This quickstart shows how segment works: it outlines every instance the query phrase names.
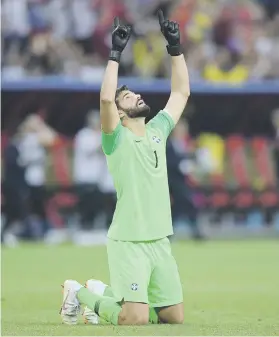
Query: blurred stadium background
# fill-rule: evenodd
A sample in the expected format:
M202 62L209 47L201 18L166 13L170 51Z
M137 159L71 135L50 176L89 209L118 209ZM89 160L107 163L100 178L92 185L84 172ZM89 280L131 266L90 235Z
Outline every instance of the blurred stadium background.
M105 159L101 152L98 114L100 85L110 46L109 34L113 17L117 15L133 26L133 36L121 63L119 82L142 94L155 114L163 107L168 97L170 70L167 53L158 27L156 14L159 7L180 24L184 49L190 73L192 94L181 124L171 137L168 154L169 160L169 178L172 197L175 230L178 236L213 237L272 236L279 232L279 196L278 192L279 158L279 2L270 0L215 0L183 0L179 1L157 0L2 0L2 127L1 131L2 163L2 224L5 229L1 238L8 244L14 245L17 238L32 240L44 240L49 243L60 243L71 238L78 244L99 244L105 241L105 230L110 222L115 202L114 188L106 167ZM41 123L53 137L52 141L40 143L39 126L35 126L34 115L41 117Z
M2 266L2 333L8 335L198 335L278 335L278 292L279 178L279 0L1 0L1 72L2 78L1 155L2 177L1 205L2 245ZM59 285L67 278L76 278L82 282L91 277L109 282L104 242L115 204L115 193L101 148L99 113L99 91L110 46L109 34L113 17L117 15L132 25L133 35L121 63L119 84L125 84L142 95L155 114L166 104L170 88L170 73L169 60L156 18L157 8L162 8L169 17L180 23L184 51L190 73L192 94L181 122L170 137L167 150L169 177L175 232L173 250L179 266L185 297L185 325L174 327L157 326L121 329L108 327L62 327L57 313L60 303ZM184 243L186 238L205 239L204 244Z

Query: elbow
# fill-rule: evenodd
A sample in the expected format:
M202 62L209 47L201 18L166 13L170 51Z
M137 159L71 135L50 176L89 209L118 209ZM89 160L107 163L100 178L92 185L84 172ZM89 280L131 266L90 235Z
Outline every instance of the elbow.
M171 90L174 92L178 94L179 94L179 96L184 98L187 99L190 95L190 88L189 83L182 83L179 85L175 87L177 88L172 88L175 90Z
M189 84L186 85L181 87L181 93L184 97L188 99L190 95L190 88Z
M190 96L190 89L189 88L184 91L183 92L184 97L188 99Z
M100 98L101 104L105 104L106 105L114 103L114 97L112 97L105 95L101 95Z
M110 104L114 103L115 99L115 92L113 92L105 90L102 87L100 94L100 102L103 104Z
M179 90L173 91L173 93L174 93L178 96L182 98L187 100L189 98L190 94L190 88L188 87L180 87Z

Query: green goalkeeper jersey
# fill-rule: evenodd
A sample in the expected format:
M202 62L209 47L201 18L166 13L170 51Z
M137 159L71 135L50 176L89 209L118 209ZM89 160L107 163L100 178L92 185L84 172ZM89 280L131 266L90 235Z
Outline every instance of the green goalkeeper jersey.
M168 137L174 126L174 123L170 115L164 111L160 111L146 126L145 136L141 137L134 134L128 128L123 127L120 122L112 134L108 134L102 133L102 142L103 150L106 156L109 170L112 176L117 194L117 202L112 223L108 233L108 237L115 240L128 241L148 241L163 238L173 234L167 172L166 153L166 142Z

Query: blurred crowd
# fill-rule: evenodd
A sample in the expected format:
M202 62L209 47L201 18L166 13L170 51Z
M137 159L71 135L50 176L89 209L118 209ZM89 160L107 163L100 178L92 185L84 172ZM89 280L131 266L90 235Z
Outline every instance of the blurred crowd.
M61 240L61 234L65 236L63 231L51 231L52 227L59 226L59 221L51 219L51 205L48 201L50 196L47 192L47 186L49 182L47 178L47 168L51 151L55 150L61 141L61 136L53 129L37 114L31 114L26 117L18 127L16 132L6 145L3 152L3 184L2 195L4 199L2 203L5 219L1 234L1 240L11 245L18 236L25 238L41 239L49 232L48 240L53 241ZM71 192L74 197L73 208L70 215L78 214L78 233L75 237L75 242L83 244L95 242L96 236L92 237L92 229L97 216L103 212L105 218L105 227L109 226L112 219L115 203L115 192L112 179L108 172L105 157L102 152L101 145L101 135L99 118L97 112L90 112L87 116L86 124L76 135L73 142L73 159L71 167L73 188ZM63 182L58 186L63 188Z
M96 234L96 227L109 228L112 219L116 201L116 196L112 178L108 171L105 157L102 150L99 112L92 110L87 115L84 127L80 129L74 138L72 146L72 157L70 170L72 175L70 190L63 191L63 185L61 181L55 194L71 196L72 203L56 203L55 198L50 197L51 183L47 178L48 157L61 141L61 136L53 129L37 114L28 115L20 125L13 137L9 139L3 152L3 168L2 197L2 209L5 219L2 223L1 241L9 245L15 245L18 237L29 239L44 239L49 243L58 243L68 240L71 226L70 221L74 225L75 231L73 238L74 242L79 245L87 245L104 243L106 234L102 231ZM189 218L193 236L197 239L202 238L197 222L198 210L194 204L191 184L185 183L185 178L194 170L196 159L194 151L189 142L187 123L180 121L171 137L167 147L168 165L172 197L176 201L173 210L174 222L180 222L184 223L185 217ZM61 224L53 215L53 207L54 203L57 208L68 207L68 214ZM58 156L63 155L58 150ZM59 170L62 170L60 161ZM53 161L51 165L56 165Z
M110 46L110 31L114 16L118 16L133 27L132 41L123 55L119 74L126 76L165 77L170 75L169 62L166 62L167 55L164 42L159 30L157 19L157 9L162 8L167 16L180 24L183 49L186 56L192 80L205 80L215 82L241 83L249 79L279 78L279 0L108 0L2 0L2 76L11 80L29 75L35 76L64 74L91 81L100 79L105 67Z
M3 179L2 184L2 213L5 217L2 222L1 241L10 246L16 245L18 237L39 240L44 238L47 243L54 244L63 242L72 238L75 244L82 245L104 244L106 237L106 230L112 221L116 200L116 196L112 178L108 172L106 160L102 150L99 111L92 110L87 113L85 124L77 133L71 143L70 159L67 163L63 162L63 155L67 150L62 136L53 129L37 114L28 115L19 125L16 132L8 141L4 148L2 156ZM257 178L257 183L267 180L266 192L263 188L262 207L258 202L258 197L248 188L243 165L244 143L239 143L238 138L232 138L233 151L230 161L230 170L241 169L237 191L231 195L223 180L225 175L224 162L225 143L223 139L216 134L202 134L195 140L190 137L186 121L181 119L168 140L166 152L174 229L187 228L194 239L203 239L200 217L203 209L210 210L214 216L212 220L216 226L221 220L215 217L234 213L234 222L238 224L238 216L245 222L244 227L248 225L265 227L266 222L262 211L265 207L271 211L272 217L270 223L276 223L279 228L278 197L273 185L273 178L269 179L269 171L263 167L270 164L261 160L274 162L279 180L279 109L272 113L272 121L275 132L274 160L270 160L262 150L256 149L263 153L258 158L258 163L265 171L258 172L263 176ZM48 176L47 171L49 165L55 168L62 180L53 185L55 178ZM206 175L211 177L212 190L208 195L207 206L203 201L208 192L203 180ZM202 185L206 192L199 195L198 190ZM70 179L67 184L67 172L70 172ZM50 160L51 152L55 153L54 159ZM257 190L261 191L258 185Z

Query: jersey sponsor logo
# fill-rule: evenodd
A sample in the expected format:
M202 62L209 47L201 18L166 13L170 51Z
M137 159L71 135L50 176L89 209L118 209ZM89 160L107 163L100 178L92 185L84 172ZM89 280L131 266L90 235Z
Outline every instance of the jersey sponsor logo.
M160 143L161 141L161 139L156 136L153 136L152 139L154 141L157 143Z
M131 290L136 291L138 290L138 284L134 283L132 283L131 286Z

